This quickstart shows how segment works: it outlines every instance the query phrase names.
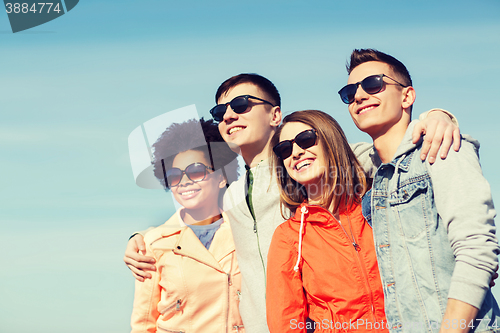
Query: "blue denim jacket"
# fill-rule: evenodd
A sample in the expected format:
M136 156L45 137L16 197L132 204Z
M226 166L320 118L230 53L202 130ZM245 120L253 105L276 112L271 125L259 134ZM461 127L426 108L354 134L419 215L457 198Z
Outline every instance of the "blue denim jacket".
M471 332L489 332L491 327L500 326L500 311L488 285L497 263L498 247L493 220L495 214L488 185L481 173L477 155L477 150L471 142L463 141L461 152L451 152L447 160L437 161L433 167L419 159L421 143L415 145L411 143L411 124L392 162L380 165L374 177L372 189L363 199L363 213L373 227L376 251L384 290L386 315L391 332L438 332L446 309L448 297L455 298L480 308L475 323L464 323L474 327ZM463 324L449 322L450 326ZM474 218L469 217L472 211Z

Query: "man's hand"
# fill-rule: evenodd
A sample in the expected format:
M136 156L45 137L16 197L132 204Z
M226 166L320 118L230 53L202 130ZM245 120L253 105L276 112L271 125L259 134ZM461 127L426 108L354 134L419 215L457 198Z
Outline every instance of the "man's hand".
M428 155L428 160L431 164L435 162L438 152L441 149L440 159L445 159L452 144L455 151L458 151L461 143L459 127L453 123L450 117L445 113L438 110L429 112L425 119L416 124L413 133L413 144L419 141L421 135L425 135L424 141L422 147L421 159L425 160Z
M155 260L154 258L144 255L146 252L144 240L142 235L136 234L128 241L124 257L123 259L125 263L132 272L132 273L137 280L143 282L145 278L150 278L153 276L145 270L155 271L156 267L154 266ZM138 253L141 252L142 254Z
M498 264L495 269L495 273L493 274L489 285L491 289L494 285L495 287L495 281L499 276L499 274L497 272L499 268Z

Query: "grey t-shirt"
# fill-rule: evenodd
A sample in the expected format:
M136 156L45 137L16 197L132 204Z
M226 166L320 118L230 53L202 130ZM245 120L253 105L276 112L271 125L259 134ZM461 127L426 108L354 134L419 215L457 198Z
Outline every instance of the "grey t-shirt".
M185 224L189 227L190 227L195 234L199 239L200 241L206 248L208 250L211 244L216 231L218 230L223 221L222 217L221 219L208 225L193 225Z

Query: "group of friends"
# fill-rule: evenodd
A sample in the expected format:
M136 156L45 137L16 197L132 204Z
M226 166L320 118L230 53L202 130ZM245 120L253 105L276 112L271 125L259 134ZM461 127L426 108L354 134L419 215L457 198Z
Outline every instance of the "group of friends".
M249 333L320 332L500 332L500 311L490 289L496 276L499 249L494 222L495 213L489 185L482 173L478 156L479 143L468 135L460 135L456 118L446 110L433 109L420 115L419 120L410 121L416 94L408 70L398 59L374 49L357 49L349 56L347 85L338 91L357 128L371 136L373 143L349 144L339 124L328 114L318 110L295 111L282 118L280 94L272 82L258 74L238 74L219 85L215 98L217 104L210 112L214 120L196 120L170 125L153 146L154 172L159 181L170 190L181 207L165 224L133 235L127 245L124 260L136 278L136 289L131 323L133 332L245 332ZM238 177L236 150L245 162L245 172ZM193 134L202 129L206 143L200 145Z

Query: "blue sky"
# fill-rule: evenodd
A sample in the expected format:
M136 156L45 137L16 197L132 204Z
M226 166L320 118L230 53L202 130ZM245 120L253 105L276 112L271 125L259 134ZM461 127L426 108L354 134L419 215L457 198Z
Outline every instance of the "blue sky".
M128 154L127 139L132 130L147 120L174 109L194 104L202 115L208 116L218 85L228 77L243 72L256 72L272 80L281 92L283 110L319 109L328 112L339 121L351 141L369 141L369 137L357 130L336 93L348 80L344 65L353 48L375 48L393 55L405 63L412 75L417 95L415 114L437 106L452 111L459 119L462 131L480 140L483 171L491 185L494 199L500 200L500 176L495 167L500 163L497 145L500 140L498 95L500 71L500 4L497 0L463 1L355 1L207 1L113 0L103 1L83 0L69 13L44 25L12 35L6 13L0 13L0 207L0 251L0 331L9 333L40 332L128 332L133 296L133 278L121 260L127 239L133 231L160 224L171 215L173 207L170 196L159 190L146 190L135 186Z

